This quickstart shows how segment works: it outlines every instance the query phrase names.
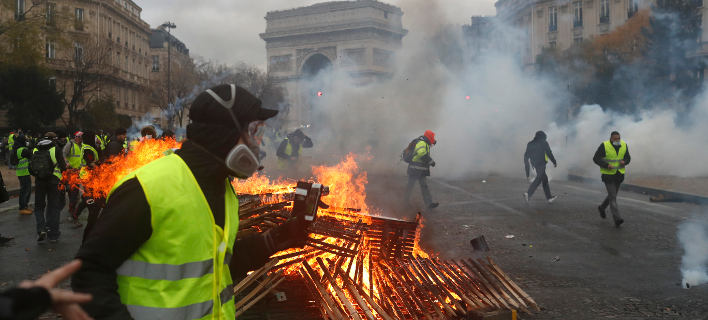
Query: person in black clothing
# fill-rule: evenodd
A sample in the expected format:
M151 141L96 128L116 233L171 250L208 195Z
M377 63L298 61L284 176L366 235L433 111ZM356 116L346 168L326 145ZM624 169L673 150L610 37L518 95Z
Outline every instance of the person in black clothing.
M173 139L175 139L175 133L171 130L165 130L161 136L159 138L164 140L164 139L168 138Z
M37 241L42 242L47 235L52 243L57 242L60 234L59 227L59 222L61 206L60 192L59 187L60 180L56 175L52 175L49 179L43 180L35 177L35 208L36 226L38 237ZM53 150L56 161L55 166L62 172L66 170L67 166L63 156L62 149L57 146L56 142L57 138L56 134L52 132L45 133L44 139L38 143L37 150L33 156L36 157L36 152L47 150Z
M282 141L277 150L276 155L278 158L278 163L279 169L289 169L295 167L296 170L299 158L301 155L299 151L300 147L305 148L309 148L313 147L313 141L307 136L299 129L287 135L287 138ZM286 151L289 144L291 148L291 152L289 155Z
M620 134L616 131L611 133L611 139L603 143L599 146L593 158L593 162L603 170L601 178L606 187L608 194L604 201L598 208L601 218L606 218L605 210L609 206L611 210L615 224L618 228L624 221L620 215L616 199L621 185L624 180L624 168L631 162L631 157L627 146L625 142L621 140ZM607 156L608 148L613 148L615 154ZM618 161L613 161L609 158L615 156L623 160ZM624 156L620 155L624 152Z
M90 231L97 218L105 199L98 197L89 197L85 195L82 195L81 202L78 204L75 216L71 218L75 221L78 221L78 218L84 209L88 208L89 214L87 221L87 225L84 231L84 240ZM84 149L83 154L83 158L87 166L81 170L93 170L98 165L102 155L102 151L96 142L96 134L93 130L88 130L83 133L83 143L94 148L95 152L89 149ZM80 222L77 226L81 226Z
M70 291L53 288L58 284L66 279L79 269L81 265L81 261L75 260L65 265L44 275L34 282L27 281L23 281L18 287L10 289L0 293L0 320L31 320L36 319L51 307L56 312L62 315L63 319L72 320L89 320L90 318L83 309L78 305L89 302L92 298L90 294L76 293Z
M85 265L72 278L72 288L78 292L92 293L94 301L84 307L94 319L133 319L127 307L122 303L118 290L116 270L146 242L150 239L153 232L151 207L137 178L131 178L124 182L112 192L95 225L78 251L76 258L81 259ZM190 117L193 122L187 126L187 141L171 157L180 157L190 170L201 190L213 216L213 222L221 228L225 226L225 202L226 186L224 182L231 176L245 177L226 166L225 159L235 147L244 144L242 128L248 128L250 123L271 118L278 113L274 110L262 109L260 101L243 88L232 85L220 85L210 89L224 101L218 101L205 91L197 97L190 108ZM297 219L293 219L263 234L256 234L236 240L233 246L233 255L229 263L232 279L245 277L247 272L258 269L270 260L271 255L286 248L303 247L307 235ZM185 250L193 250L188 244L173 244L184 245ZM237 127L231 114L240 121ZM232 102L229 110L223 105ZM249 148L258 147L247 144Z
M123 128L117 128L115 131L115 136L111 137L110 141L107 146L105 151L105 157L107 158L113 156L117 156L123 154L125 150L124 145L125 140L127 137L127 130Z
M523 194L524 197L527 204L539 185L542 184L544 192L548 202L551 203L558 197L551 194L548 177L546 173L546 167L548 160L552 161L555 167L557 167L557 163L547 141L546 142L547 136L543 131L538 131L535 135L534 139L528 143L524 156L525 171L528 179L530 173L529 162L536 171L537 175L526 193Z

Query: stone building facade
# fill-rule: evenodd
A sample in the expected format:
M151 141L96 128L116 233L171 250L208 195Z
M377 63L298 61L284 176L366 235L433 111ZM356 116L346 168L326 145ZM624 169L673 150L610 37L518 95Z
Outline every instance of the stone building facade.
M321 95L332 95L337 93L337 85L323 78L321 74L334 71L343 71L350 74L355 84L363 84L390 76L394 70L394 54L402 45L402 39L407 33L402 24L402 12L400 8L373 0L327 2L289 10L268 12L266 16L267 28L260 36L266 43L269 75L281 83L287 92L288 96L290 126L311 124L314 120L311 114L317 102L316 98Z
M105 84L101 85L100 95L112 95L116 102L118 114L125 114L135 118L141 118L148 110L145 102L145 89L149 82L149 41L151 33L149 24L141 19L141 8L131 0L56 0L55 5L57 9L67 10L74 13L77 22L70 30L70 37L74 47L65 49L74 52L73 57L80 50L97 50L97 48L89 48L84 46L104 46L108 49L107 58L104 62L112 67L112 71L104 75ZM67 55L54 52L47 46L46 64L57 71L57 83L66 82L72 83L74 79L72 71L64 68L62 63L56 59L65 59Z
M650 7L655 0L500 0L495 3L497 14L495 18L502 23L518 27L526 33L526 45L517 49L520 58L524 65L531 67L535 62L536 56L541 52L542 48L555 47L561 50L567 50L573 43L582 41L591 37L608 33L622 25L630 19L639 11ZM697 39L702 45L700 51L692 54L696 56L701 55L708 56L708 33L704 32L701 39ZM701 6L700 10L704 12L702 26L708 25L708 16L705 7ZM475 20L490 19L485 17L472 17L472 26L467 26L468 29L475 25Z

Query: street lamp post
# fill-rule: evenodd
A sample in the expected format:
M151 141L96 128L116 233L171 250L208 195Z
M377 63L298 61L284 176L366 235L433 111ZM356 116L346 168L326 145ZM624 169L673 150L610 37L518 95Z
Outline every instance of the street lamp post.
M168 57L167 74L168 98L167 96L168 102L168 111L171 107L171 51L171 41L172 43L171 34L171 29L177 28L175 24L169 21L162 24L163 27L168 29ZM168 129L169 127L170 119L168 119Z

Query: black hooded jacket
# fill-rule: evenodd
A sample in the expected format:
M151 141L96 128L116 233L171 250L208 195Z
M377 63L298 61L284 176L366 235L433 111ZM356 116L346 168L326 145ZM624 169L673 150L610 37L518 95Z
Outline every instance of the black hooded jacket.
M524 155L524 161L526 169L528 176L528 167L529 161L534 168L541 166L545 166L547 164L546 155L548 158L555 165L557 164L556 160L554 156L546 139L546 135L543 131L538 131L534 139L527 144L527 148Z
M39 143L36 149L39 150L46 150L54 148L54 152L55 158L57 162L57 166L63 173L67 169L67 165L63 155L62 148L58 147L54 141L48 140L43 140L39 142ZM52 183L59 183L60 179L53 175L49 178Z
M80 248L75 258L83 260L83 266L72 278L71 284L74 291L93 293L93 301L83 307L94 319L132 319L125 305L121 303L116 280L116 269L138 249L152 235L151 211L145 195L139 182L133 177L114 190L90 233ZM234 145L233 132L223 131L220 126L211 126L193 122L188 127L189 138L175 154L183 159L193 174L203 193L212 212L216 224L223 227L225 220L224 180L229 176L229 171L221 162L203 150L195 146L195 142L218 156L225 156ZM260 268L270 259L263 237L257 234L237 240L234 244L230 268L233 279L245 276L247 272Z

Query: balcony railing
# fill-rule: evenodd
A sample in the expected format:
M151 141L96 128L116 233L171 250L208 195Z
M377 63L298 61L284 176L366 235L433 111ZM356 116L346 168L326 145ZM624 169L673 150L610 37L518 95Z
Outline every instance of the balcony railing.
M557 24L553 24L555 25L549 25L549 32L553 32L557 31Z
M583 26L583 24L582 20L578 20L580 21L573 21L573 26L574 28L578 28Z
M80 31L84 31L84 22L79 20L77 20L74 22L74 26L75 30Z
M608 16L600 16L600 22L601 24L605 24L610 23L610 17Z

